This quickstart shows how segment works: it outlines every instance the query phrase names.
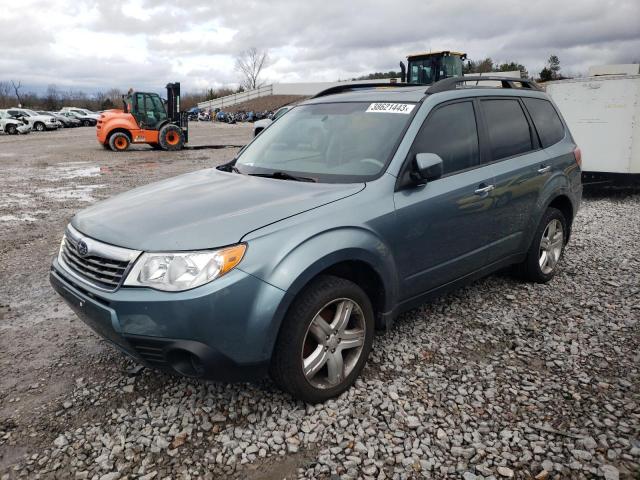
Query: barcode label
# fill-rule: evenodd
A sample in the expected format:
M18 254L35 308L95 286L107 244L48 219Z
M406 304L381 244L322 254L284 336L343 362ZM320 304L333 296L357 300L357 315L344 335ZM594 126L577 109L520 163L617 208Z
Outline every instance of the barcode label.
M372 103L366 110L367 113L392 113L409 114L414 109L415 105L413 104L389 103Z

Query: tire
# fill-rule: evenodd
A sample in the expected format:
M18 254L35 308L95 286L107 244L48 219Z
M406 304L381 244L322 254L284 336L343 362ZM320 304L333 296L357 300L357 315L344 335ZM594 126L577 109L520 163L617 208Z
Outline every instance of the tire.
M129 136L122 132L116 132L111 135L109 139L109 146L112 151L119 152L125 151L129 148L130 142Z
M162 147L157 143L149 143L150 147L154 150L162 150Z
M184 146L185 141L184 134L181 128L173 124L167 124L160 129L159 134L159 144L163 150L172 151L181 150Z
M275 346L270 367L270 374L275 383L296 398L312 404L319 403L336 396L350 388L364 367L372 347L374 331L374 315L370 300L362 289L353 282L335 276L320 276L309 284L295 299L283 321ZM347 312L346 321L338 321L338 311ZM308 376L303 370L307 362Z
M545 283L551 280L556 274L559 262L562 257L568 234L568 221L559 209L549 208L543 216L537 228L532 242L526 257L522 263L516 266L516 273L522 280L538 283Z
M45 127L44 123L40 122L36 122L34 126L35 128L38 132L42 132L44 131L46 127Z
M105 143L101 143L101 146L106 150L111 150L111 148L109 144L109 142Z
M11 124L8 124L6 128L6 133L10 135L14 135L18 133L17 127L15 125Z

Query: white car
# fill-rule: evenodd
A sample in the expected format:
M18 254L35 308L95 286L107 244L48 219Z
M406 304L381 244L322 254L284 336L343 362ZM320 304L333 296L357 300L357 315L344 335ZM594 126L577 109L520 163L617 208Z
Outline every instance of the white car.
M31 128L37 131L54 130L58 129L61 125L55 118L47 115L42 115L32 110L23 108L11 108L6 110L7 113L14 118L27 120L27 121Z
M86 117L94 119L97 122L100 118L100 113L93 112L87 109L76 107L63 107L60 112L68 112L73 114L77 117Z
M14 118L5 110L0 110L0 132L7 134L22 134L30 132L31 128L29 124L22 121Z
M273 116L273 118L267 118L260 120L254 122L253 126L254 132L254 136L256 136L260 133L266 128L292 108L292 106L284 106L277 110Z

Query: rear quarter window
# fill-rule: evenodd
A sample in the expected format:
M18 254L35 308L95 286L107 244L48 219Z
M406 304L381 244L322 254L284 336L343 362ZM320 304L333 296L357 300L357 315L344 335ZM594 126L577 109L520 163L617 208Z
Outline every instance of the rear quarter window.
M517 99L492 99L480 101L486 123L488 133L492 159L497 160L523 154L533 149L529 124Z
M543 99L529 98L523 98L524 103L531 116L543 147L546 148L558 142L564 138L565 134L564 126L557 112L553 106L549 101Z

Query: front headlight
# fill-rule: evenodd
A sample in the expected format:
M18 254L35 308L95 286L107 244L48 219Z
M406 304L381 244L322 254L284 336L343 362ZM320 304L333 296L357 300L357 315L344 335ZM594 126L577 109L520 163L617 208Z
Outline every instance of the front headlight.
M125 286L143 286L165 291L181 291L195 288L218 278L231 270L240 263L246 250L246 245L240 244L230 247L213 251L205 251L162 253L143 253L130 271L124 283Z

